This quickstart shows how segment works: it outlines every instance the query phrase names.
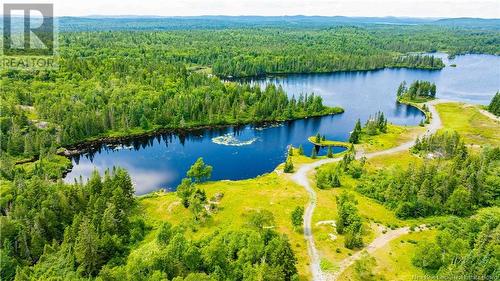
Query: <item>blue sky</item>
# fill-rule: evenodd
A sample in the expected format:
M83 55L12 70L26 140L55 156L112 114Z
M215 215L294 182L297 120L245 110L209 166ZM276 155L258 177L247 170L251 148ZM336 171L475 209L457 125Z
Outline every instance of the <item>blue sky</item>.
M348 16L372 16L376 17L385 16L416 17L467 17L500 18L500 0L392 0L254 0L111 0L27 0L23 1L15 0L6 0L1 2L14 3L29 2L54 3L56 16L109 15L148 15L173 16L222 15L316 15L333 16L337 15Z

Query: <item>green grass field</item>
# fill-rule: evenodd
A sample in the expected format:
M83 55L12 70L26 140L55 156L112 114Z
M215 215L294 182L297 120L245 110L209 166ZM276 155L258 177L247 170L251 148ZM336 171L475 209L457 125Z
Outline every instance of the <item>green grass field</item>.
M308 138L308 141L315 145L319 146L323 146L326 147L330 146L347 147L347 148L351 146L351 144L347 142L338 141L330 140L320 140L318 143L315 139L317 138L314 136L312 136Z
M305 206L308 201L308 195L304 189L290 181L286 175L280 175L274 172L252 179L239 181L223 181L211 182L200 185L207 193L208 198L212 197L216 192L225 194L218 206L220 210L211 216L210 220L194 229L187 227L187 236L193 238L200 238L219 229L237 229L245 226L247 212L253 210L264 209L273 213L276 221L275 230L288 236L298 259L298 269L301 280L308 280L309 273L306 243L301 233L294 230L291 224L291 213L296 206ZM182 206L179 198L173 193L158 193L140 199L140 203L145 219L149 224L158 227L161 221L168 221L175 225L190 225L192 220L189 211Z
M376 264L372 271L376 275L376 280L407 281L419 276L425 276L426 274L423 270L414 266L411 261L413 257L413 253L420 242L427 240L433 240L437 232L436 230L433 229L420 232L413 232L402 236L393 240L383 247L375 251L371 256L376 259ZM357 280L353 264L340 276L339 281Z
M357 149L361 149L366 152L371 152L375 151L388 149L409 141L415 138L419 134L425 130L423 127L415 126L403 126L388 124L387 133L383 133L378 135L371 136L364 133L361 136L360 143L357 147Z
M496 146L500 145L500 123L489 118L480 113L477 106L459 103L444 103L436 105L436 107L439 113L445 129L451 129L457 131L464 139L467 144L480 145L491 145Z
M203 237L219 229L237 229L245 226L246 215L250 210L265 209L271 211L275 217L275 230L288 236L297 257L300 280L308 280L310 276L307 246L302 233L294 230L291 224L290 215L295 206L306 206L309 194L301 187L290 181L290 175L282 173L282 163L271 173L252 179L237 181L221 181L205 183L199 186L206 191L209 198L218 193L225 194L218 206L219 210L208 221L201 225L193 225L190 212L181 205L180 200L174 193L159 192L145 196L140 199L141 214L153 228L144 241L130 254L130 259L147 259L148 252L157 250L153 242L156 230L162 221L168 221L175 225L184 225L187 230L186 236L196 239ZM332 224L319 222L337 220L336 196L344 190L350 190L356 197L360 214L363 218L365 230L364 241L366 245L380 234L382 228L416 225L438 221L440 218L417 219L404 221L397 218L394 213L378 202L354 191L356 180L348 176L341 176L342 187L324 190L316 188L317 196L317 206L313 216L313 229L316 245L322 258L321 267L327 271L334 271L338 266L338 262L361 249L351 250L344 247L344 236L337 235ZM407 280L413 276L423 275L422 271L411 264L411 259L417 243L422 240L434 238L436 231L431 230L418 233L410 233L392 241L387 245L372 254L377 264L373 271L387 280ZM490 143L498 145L500 132L498 124L479 113L477 107L458 104L439 104L438 108L445 128L456 130L463 135L467 143L484 144ZM390 148L410 140L425 129L421 127L409 127L389 125L388 133L374 136L363 136L362 141L358 148L368 152ZM369 172L384 167L395 165L405 168L411 163L420 163L422 159L408 152L401 152L368 159L366 167ZM296 171L301 165L317 161L307 156L297 154L299 150L293 149L292 161ZM354 280L354 270L352 266L341 276L340 280ZM308 176L315 187L314 171ZM329 141L320 145L339 145ZM334 156L341 157L342 153Z

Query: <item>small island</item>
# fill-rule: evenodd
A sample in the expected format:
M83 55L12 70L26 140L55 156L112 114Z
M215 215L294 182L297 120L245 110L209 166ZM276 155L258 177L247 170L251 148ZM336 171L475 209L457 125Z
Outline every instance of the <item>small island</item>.
M327 140L325 136L321 136L319 133L315 136L312 136L308 138L308 141L313 144L317 146L324 147L330 147L334 146L339 147L344 147L348 148L352 145L350 143L346 142L330 140Z

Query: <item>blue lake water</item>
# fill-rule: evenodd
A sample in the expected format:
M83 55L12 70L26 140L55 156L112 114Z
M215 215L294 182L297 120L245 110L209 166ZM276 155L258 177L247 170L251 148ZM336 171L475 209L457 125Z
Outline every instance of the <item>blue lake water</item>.
M403 69L387 69L363 72L347 72L323 74L305 74L274 77L251 81L262 85L273 83L281 85L289 95L297 96L301 93L314 93L322 96L326 105L344 107L345 113L339 115L305 119L264 126L253 125L196 131L185 135L165 134L154 137L131 140L117 147L104 144L97 150L83 154L72 159L74 167L64 180L71 182L81 177L85 180L95 168L101 172L114 166L119 166L127 169L131 175L137 194L144 194L160 188L174 190L190 166L199 157L203 157L205 162L213 166L212 180L228 179L233 180L249 178L272 171L280 163L284 161L288 145L303 145L306 154L310 154L313 148L306 138L319 132L329 139L346 140L358 117L363 121L378 111L382 111L392 123L403 125L417 125L423 117L420 111L412 107L395 103L395 92L400 82L405 80L409 83L418 79L436 82L438 98L483 104L487 104L500 88L500 57L487 55L463 55L449 61L444 54L435 54L443 57L447 67L439 71L434 71ZM457 67L449 67L454 63Z

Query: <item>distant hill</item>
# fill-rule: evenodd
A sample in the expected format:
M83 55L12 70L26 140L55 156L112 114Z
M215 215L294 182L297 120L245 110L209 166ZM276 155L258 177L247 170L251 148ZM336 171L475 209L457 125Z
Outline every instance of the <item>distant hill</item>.
M434 22L433 23L433 24L442 25L462 26L481 27L493 27L500 28L500 19L492 19L470 18L450 18L448 19L440 19Z
M355 25L359 26L374 25L431 25L473 27L474 28L489 28L500 29L500 19L459 18L447 19L423 18L388 17L353 17L335 16L331 17L321 16L304 16L300 15L294 16L202 16L180 17L142 16L127 15L121 16L99 16L78 17L58 17L59 30L63 32L68 31L145 30L168 30L191 29L211 29L234 28L274 27L287 28L324 28L342 25ZM0 20L0 26L3 25L3 20Z
M209 16L187 17L161 17L151 16L141 17L137 16L119 17L94 16L90 17L63 17L59 19L61 31L76 30L150 30L199 29L241 28L256 27L288 27L292 28L297 27L324 27L349 24L353 25L376 24L417 24L428 23L432 21L428 19L397 18L393 17L379 18L360 17L358 18L345 17L299 16L274 16L270 17L258 16Z

